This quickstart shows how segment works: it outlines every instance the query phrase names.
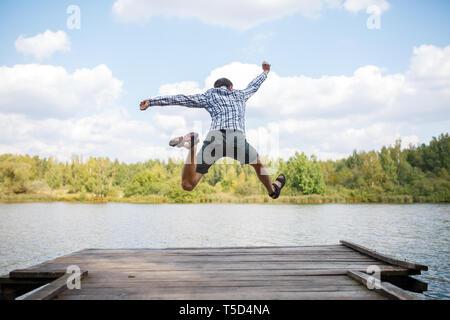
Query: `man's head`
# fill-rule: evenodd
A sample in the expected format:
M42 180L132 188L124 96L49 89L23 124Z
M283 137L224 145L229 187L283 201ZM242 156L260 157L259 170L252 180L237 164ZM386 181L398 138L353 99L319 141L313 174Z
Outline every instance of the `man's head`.
M219 88L223 86L227 87L230 90L232 90L233 86L233 84L229 79L225 78L220 78L222 79L218 79L214 84L214 88Z

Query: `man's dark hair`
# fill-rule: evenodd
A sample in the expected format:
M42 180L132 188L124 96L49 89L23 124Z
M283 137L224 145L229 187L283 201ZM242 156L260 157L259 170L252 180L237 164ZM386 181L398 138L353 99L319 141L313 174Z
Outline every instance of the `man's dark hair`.
M226 86L228 88L231 86L233 86L233 84L229 79L225 78L220 78L222 79L218 79L214 84L214 88L219 88L223 86Z

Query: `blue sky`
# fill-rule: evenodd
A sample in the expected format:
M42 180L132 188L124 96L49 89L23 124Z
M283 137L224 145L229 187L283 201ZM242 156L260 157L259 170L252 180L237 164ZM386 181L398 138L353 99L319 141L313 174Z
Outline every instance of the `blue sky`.
M221 19L220 10L240 10L224 8L227 4L215 4L215 14L224 26L208 22L208 11L205 17L184 16L169 3L163 9L149 5L141 11L142 17L125 21L113 9L115 1L2 1L0 5L0 66L10 68L10 74L15 74L14 65L49 65L63 68L69 75L84 68L91 70L102 64L111 72L111 77L122 83L114 103L78 112L76 104L64 116L43 112L48 101L30 94L30 99L40 106L28 111L14 112L15 105L22 102L7 95L9 105L0 104L0 111L6 124L11 123L10 117L26 122L30 131L25 130L23 140L0 139L0 152L38 153L67 159L71 153L116 157L127 161L143 160L145 157L172 156L164 140L173 134L173 125L156 125L158 121L173 121L188 131L199 114L200 120L208 122L208 117L197 112L158 109L142 113L137 110L140 99L168 92L163 87L170 84L176 92L186 87L182 82L195 81L193 91L205 89L205 79L219 68L226 68L234 62L243 64L242 73L249 71L249 76L238 74L243 83L255 75L252 66L268 59L281 87L295 77L290 92L305 90L304 83L312 83L314 96L300 96L298 112L289 111L289 105L295 96L285 101L276 95L285 96L290 94L275 91L275 81L263 84L261 91L271 92L267 99L263 92L248 110L248 125L256 130L278 120L283 128L288 122L292 128L283 133L280 130L282 154L289 154L295 150L322 155L322 158L340 158L355 149L372 149L404 136L406 141L417 143L428 142L431 137L449 131L449 103L448 91L430 91L430 88L414 87L415 92L427 92L413 101L433 104L435 98L437 107L427 114L428 121L418 121L425 116L416 112L411 119L397 115L408 111L407 98L396 94L390 110L398 110L380 121L380 126L369 134L362 131L378 121L380 115L376 113L357 121L349 116L359 113L364 116L356 102L373 111L381 102L376 98L352 97L344 101L328 102L340 95L337 89L330 89L342 82L339 77L346 77L354 86L359 82L353 79L356 69L374 65L381 70L383 77L400 74L407 78L397 83L417 83L420 66L411 68L415 48L429 44L433 49L418 51L417 60L421 62L444 55L438 62L443 65L435 70L445 70L448 63L445 48L450 45L450 1L372 1L374 4L389 3L389 8L381 13L381 29L371 30L366 27L368 16L365 9L349 10L342 0L337 7L308 10L308 4L299 9L280 0L280 17L264 17L268 21L246 28L234 26L234 22ZM24 141L50 119L63 122L55 125L73 126L73 130L83 130L75 127L90 120L89 118L101 118L109 107L124 115L110 121L127 121L126 128L143 125L151 127L148 133L155 137L136 143L136 148L146 145L145 153L137 150L130 156L112 146L103 149L87 137L83 141L61 137L60 145L51 142L49 136L38 138L39 141L28 147ZM20 51L15 44L19 37L30 38L49 30L53 32L64 31L70 42L70 51L56 51L50 57L41 59ZM341 139L352 137L355 129L366 138L334 147L334 142L319 138L325 133L315 135L315 140L303 136L301 144L294 137L315 125L318 128L328 125L323 121L339 121L343 122L335 128L340 132L348 132ZM65 12L69 5L78 5L81 11L81 30L67 30L66 20L70 16ZM334 98L331 94L318 113L304 112L315 108L313 101L323 92L325 97L329 89L339 94ZM399 88L395 83L391 87L367 84L371 91ZM437 77L436 81L448 81L447 74L420 75L426 78ZM117 133L121 137L129 135L128 143L133 143L134 130ZM245 6L250 20L253 14L252 5ZM331 85L323 77L336 77ZM424 109L429 105L417 105L413 109ZM90 92L101 89L94 87L85 89ZM380 83L388 83L390 79L381 78ZM280 108L280 115L269 110ZM46 114L47 120L33 113ZM255 0L255 12L261 9ZM80 96L77 101L91 101ZM232 75L236 68L228 67ZM304 126L299 132L294 128Z

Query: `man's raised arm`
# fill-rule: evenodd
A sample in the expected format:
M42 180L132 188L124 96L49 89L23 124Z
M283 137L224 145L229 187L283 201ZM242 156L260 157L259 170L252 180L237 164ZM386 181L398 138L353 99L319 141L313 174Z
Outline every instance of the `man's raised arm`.
M185 95L180 94L180 95L165 96L161 96L145 100L140 103L140 108L143 112L146 109L151 106L166 106L170 105L183 106L191 108L201 108L205 107L206 103L206 99L204 95L205 94Z
M268 62L264 61L262 65L263 71L264 72L250 82L246 89L242 90L244 94L246 100L247 100L258 90L262 83L266 80L267 76L267 75L270 71L271 66Z

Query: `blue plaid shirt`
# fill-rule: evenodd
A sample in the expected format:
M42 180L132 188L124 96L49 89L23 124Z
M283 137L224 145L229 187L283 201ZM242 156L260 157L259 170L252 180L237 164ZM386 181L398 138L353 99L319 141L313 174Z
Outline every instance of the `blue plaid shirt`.
M214 88L210 89L203 94L163 96L149 99L150 106L157 106L176 105L194 108L205 108L209 113L212 119L210 130L239 130L245 133L245 113L246 101L256 92L268 76L264 72L257 77L243 90L230 90L224 86L219 88Z

